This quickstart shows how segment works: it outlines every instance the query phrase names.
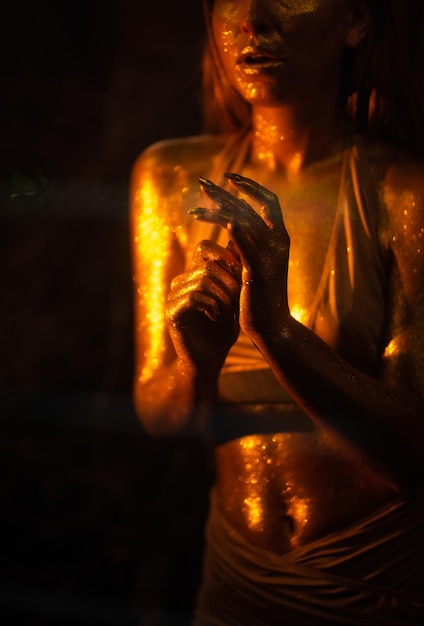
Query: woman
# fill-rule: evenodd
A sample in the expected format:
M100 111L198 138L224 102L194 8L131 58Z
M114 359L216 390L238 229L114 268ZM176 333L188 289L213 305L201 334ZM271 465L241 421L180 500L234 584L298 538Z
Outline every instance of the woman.
M423 169L420 161L400 147L409 133L394 94L385 88L384 65L391 20L389 3L360 0L216 0L207 7L209 42L205 65L211 78L206 92L225 132L156 144L142 154L134 169L132 199L137 322L136 408L148 431L161 435L187 431L208 433L215 442L216 480L211 496L203 580L198 601L196 624L420 624L424 615L422 591L424 546L422 524L424 520L420 484L423 439L424 355Z

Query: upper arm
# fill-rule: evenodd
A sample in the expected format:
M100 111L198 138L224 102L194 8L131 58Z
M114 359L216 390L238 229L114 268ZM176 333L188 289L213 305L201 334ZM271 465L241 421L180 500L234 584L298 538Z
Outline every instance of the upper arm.
M193 239L192 225L195 220L187 214L189 209L199 205L200 197L199 177L208 173L212 159L222 146L220 140L207 136L196 137L158 142L143 152L132 169L130 196L133 277L134 283L135 319L136 377L145 382L161 367L170 363L175 354L165 320L166 301L172 279L184 270L187 255L196 243Z
M139 157L132 170L130 195L132 263L133 270L135 318L135 344L136 376L138 380L148 380L156 369L169 362L173 355L173 350L165 322L165 307L170 283L173 277L183 270L184 260L183 249L176 233L183 218L183 209L181 195L176 192L177 184L175 170L170 161L166 147L158 144L147 150Z
M424 214L424 166L416 163L389 168L385 183L385 205L387 209L387 239L391 249L393 261L390 279L390 294L388 327L389 331L389 340L385 351L384 366L385 377L393 384L424 400Z

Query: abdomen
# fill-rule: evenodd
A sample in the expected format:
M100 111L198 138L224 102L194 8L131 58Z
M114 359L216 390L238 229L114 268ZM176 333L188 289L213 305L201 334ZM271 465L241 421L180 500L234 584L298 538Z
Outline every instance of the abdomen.
M219 505L227 519L251 542L273 552L280 554L288 551L296 545L302 545L343 527L361 518L392 499L395 493L391 485L351 452L346 451L345 446L317 428L312 428L310 432L296 432L246 436L220 445L216 449L217 478L216 485Z

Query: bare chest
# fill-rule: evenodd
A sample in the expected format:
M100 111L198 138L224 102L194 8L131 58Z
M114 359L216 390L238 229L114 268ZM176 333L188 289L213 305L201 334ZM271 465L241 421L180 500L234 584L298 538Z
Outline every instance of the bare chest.
M318 201L305 199L299 202L294 201L290 208L284 211L285 224L290 236L290 247L288 285L288 292L289 304L292 315L300 321L306 321L312 301L318 289L330 242L336 207L329 198Z
M327 256L333 230L335 217L338 206L340 182L340 170L339 163L335 163L324 172L310 173L293 180L286 180L276 176L263 183L275 192L279 199L285 225L290 237L290 246L288 288L289 305L293 316L300 321L306 321L313 300L318 288Z
M312 169L294 178L288 178L275 172L267 172L248 163L240 172L270 189L278 196L285 224L290 237L290 246L288 288L289 303L292 314L300 321L306 321L322 275L333 231L335 217L338 205L341 171L341 163L337 158L327 165ZM189 224L190 232L188 238L192 244L211 237L211 226L200 223L193 224L193 219ZM197 181L184 196L183 213L187 219L187 209L200 204L205 200L199 195ZM227 233L219 233L218 242L225 246L228 240ZM244 197L255 209L260 210L250 198ZM191 258L193 244L188 249L187 256ZM182 242L183 247L187 248L187 244Z

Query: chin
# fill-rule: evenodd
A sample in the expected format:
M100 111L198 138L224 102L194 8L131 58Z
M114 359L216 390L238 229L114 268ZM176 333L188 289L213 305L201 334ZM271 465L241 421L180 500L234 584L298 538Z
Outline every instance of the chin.
M239 82L237 85L237 90L242 98L248 103L253 106L273 107L285 104L288 104L293 101L292 95L290 95L289 90L284 88L284 86L281 82L277 82L264 79L266 80L257 80L242 84Z
M241 93L242 98L249 104L252 106L270 108L287 105L293 102L293 99L288 97L287 95L263 92L263 91L258 90L255 92Z

